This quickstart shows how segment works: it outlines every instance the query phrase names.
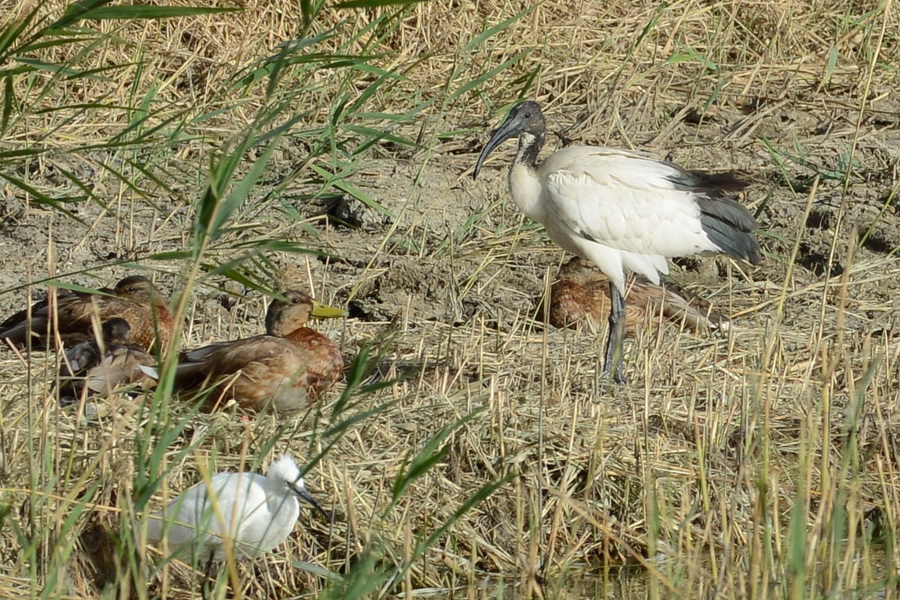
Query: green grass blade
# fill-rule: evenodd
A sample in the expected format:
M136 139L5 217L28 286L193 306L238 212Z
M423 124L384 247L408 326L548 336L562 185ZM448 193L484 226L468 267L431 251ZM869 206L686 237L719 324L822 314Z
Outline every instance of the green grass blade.
M398 5L402 6L406 6L418 3L425 0L346 0L346 1L335 4L333 8L340 9L367 8L373 8Z
M0 137L6 132L13 111L15 100L15 93L11 77L6 77L3 82L4 94L0 116Z
M171 18L237 12L244 10L237 7L202 7L196 6L190 7L168 6L133 5L119 5L93 9L81 19L101 20L138 20Z
M468 414L447 425L425 443L423 447L412 459L404 472L399 473L392 488L392 505L397 502L411 483L429 471L446 456L450 448L444 442L457 430L461 428L484 410L479 409Z
M489 39L504 31L512 25L533 11L539 5L533 4L518 13L488 28L468 42L465 47L465 52L469 53L474 51L481 46Z

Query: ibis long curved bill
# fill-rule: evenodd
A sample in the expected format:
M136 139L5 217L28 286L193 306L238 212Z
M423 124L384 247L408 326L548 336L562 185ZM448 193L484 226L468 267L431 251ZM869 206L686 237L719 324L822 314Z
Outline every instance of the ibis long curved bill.
M752 232L758 227L752 215L729 195L747 185L728 173L714 174L688 170L669 162L655 160L644 154L604 147L572 146L556 151L540 163L538 157L545 140L545 120L540 106L531 100L515 104L502 124L494 131L477 160L473 174L476 178L489 154L510 137L518 137L518 151L509 171L509 188L513 201L526 215L544 225L549 237L565 250L594 263L610 280L610 323L604 372L624 384L622 345L625 304L624 297L626 273L640 274L656 285L668 270L667 258L700 254L723 254L755 264L761 261L760 247Z
M520 135L524 129L525 125L519 118L513 118L513 113L510 113L511 117L506 119L500 126L492 132L490 137L479 156L473 174L473 179L478 176L485 161L491 153L507 140L513 137Z

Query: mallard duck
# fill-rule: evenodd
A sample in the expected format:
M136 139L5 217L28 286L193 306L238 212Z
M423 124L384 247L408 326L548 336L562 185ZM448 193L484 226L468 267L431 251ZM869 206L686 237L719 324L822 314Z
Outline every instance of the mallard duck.
M638 329L652 323L661 316L666 320L698 332L717 329L726 331L730 324L728 318L714 311L710 303L671 283L656 285L641 277L636 277L626 290L625 330L627 335L635 335ZM547 321L553 326L559 328L573 328L590 321L599 326L607 316L610 310L609 289L609 280L600 270L581 258L575 256L561 268L557 280L551 285ZM538 319L543 321L543 312Z
M56 296L56 327L61 341L68 347L94 338L92 319L96 317L100 323L120 317L129 323L132 341L147 350L155 347L166 348L172 333L172 319L167 300L147 278L142 276L129 276L119 281L113 289L101 288L97 294L62 290ZM33 348L54 347L55 336L50 327L52 319L48 300L44 299L34 304L29 311L23 310L6 319L0 326L0 340L4 339L19 346L25 346L29 335L33 337L31 343Z
M147 352L140 346L130 341L130 324L123 319L116 317L102 323L102 344L93 339L77 344L66 351L60 366L60 400L62 404L67 404L82 394L85 387L88 394L99 393L111 393L118 385L137 384L145 388L156 385L155 372L156 358Z
M208 404L214 407L233 398L244 409L259 410L270 404L278 411L293 411L305 408L341 378L343 373L343 359L337 345L326 336L306 326L310 317L331 318L346 316L345 311L322 304L300 291L290 290L270 302L266 316L266 334L233 341L217 343L184 353L175 373L175 387L183 389L213 388L208 397Z

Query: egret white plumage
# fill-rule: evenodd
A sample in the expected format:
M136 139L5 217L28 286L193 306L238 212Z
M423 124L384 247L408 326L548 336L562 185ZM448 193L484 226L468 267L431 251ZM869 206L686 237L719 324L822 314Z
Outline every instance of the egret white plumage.
M265 476L248 472L226 472L214 474L208 485L202 482L188 489L164 508L150 516L147 523L147 541L156 544L166 538L170 553L181 558L209 556L209 560L223 560L226 556L226 545L231 544L235 556L253 558L285 541L297 522L300 512L300 500L304 500L330 520L329 516L307 491L300 471L291 455L283 455L272 463Z
M607 376L612 372L617 383L626 382L622 368L622 342L624 321L626 272L639 274L658 285L660 273L668 274L667 257L687 256L702 253L721 253L756 264L761 260L760 248L752 232L757 226L755 219L745 208L727 195L747 185L727 174L712 174L687 170L673 163L655 160L640 153L603 147L573 146L556 151L540 163L538 157L545 141L545 120L539 104L526 100L513 107L504 121L492 134L477 160L473 175L477 177L487 156L508 138L519 137L518 150L509 171L509 189L514 202L527 216L543 224L550 238L565 250L591 261L609 277L611 305L604 371Z

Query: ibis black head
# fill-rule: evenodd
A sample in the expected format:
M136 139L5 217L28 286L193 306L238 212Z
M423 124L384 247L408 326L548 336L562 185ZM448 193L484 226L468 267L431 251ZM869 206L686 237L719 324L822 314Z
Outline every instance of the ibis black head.
M543 141L545 130L545 121L540 105L533 101L523 101L512 108L503 122L497 129L493 131L489 140L483 149L477 161L473 174L473 178L477 177L484 162L491 152L508 139L525 134L531 134L538 142L538 150Z

